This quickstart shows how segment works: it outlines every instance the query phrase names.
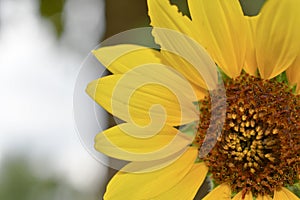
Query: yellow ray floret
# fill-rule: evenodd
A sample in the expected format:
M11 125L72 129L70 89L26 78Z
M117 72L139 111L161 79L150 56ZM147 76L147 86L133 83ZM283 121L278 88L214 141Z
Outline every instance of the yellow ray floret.
M152 199L155 200L161 200L174 199L174 196L175 197L181 200L189 200L194 198L200 187L204 181L205 180L208 169L204 163L196 163L198 164L194 164L194 165L188 174L177 184L174 187L167 191Z
M132 124L125 123L106 130L102 133L98 134L95 139L95 148L99 151L104 153L109 156L119 159L131 161L148 161L161 159L172 155L179 151L184 149L192 142L193 138L179 132L180 131L172 127L167 126L162 128L158 126L146 127L142 127Z
M271 0L266 2L261 11L260 16L257 23L256 35L255 39L256 55L258 66L260 73L261 77L265 79L269 79L274 77L278 75L290 67L300 52L300 14L299 9L300 5L300 1L296 0L287 0L283 1L279 0Z
M299 200L299 198L294 194L286 188L282 187L281 189L275 191L274 194L273 200Z
M224 183L218 186L214 189L206 196L202 199L205 200L216 200L216 196L218 200L230 200L231 198L231 191L230 186L226 183Z
M246 44L249 33L249 28L246 19L243 15L241 7L238 1L234 1L214 0L210 1L204 0L189 0L188 2L192 20L195 26L199 27L199 31L198 34L200 39L196 40L205 47L218 65L228 76L233 77L239 76L244 63L246 52Z
M155 171L147 173L138 174L130 173L119 171L116 176L114 176L108 185L106 193L104 197L105 200L124 200L124 197L129 200L146 199L150 199L155 197L171 189L185 177L187 173L189 173L193 166L198 153L196 148L189 148L180 158L170 165L162 169Z

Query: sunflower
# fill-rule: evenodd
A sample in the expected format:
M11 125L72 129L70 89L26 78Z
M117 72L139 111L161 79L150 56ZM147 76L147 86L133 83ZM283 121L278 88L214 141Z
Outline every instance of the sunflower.
M108 200L129 199L160 199L164 200L175 199L193 199L206 178L210 180L213 188L203 199L278 199L300 199L286 187L299 184L300 158L300 38L300 0L268 0L256 17L245 17L238 0L188 0L190 17L183 15L175 5L171 5L168 0L148 0L149 14L155 40L160 46L160 50L134 45L119 45L101 48L92 52L112 74L91 82L87 88L87 93L106 110L124 122L98 134L95 139L95 149L112 157L129 161L109 182L104 198ZM192 129L192 134L188 133L187 129Z

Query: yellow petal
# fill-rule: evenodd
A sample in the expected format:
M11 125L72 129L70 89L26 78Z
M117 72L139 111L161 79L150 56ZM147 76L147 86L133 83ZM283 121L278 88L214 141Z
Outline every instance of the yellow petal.
M229 185L225 183L224 183L220 185L211 191L208 195L203 198L203 200L217 200L215 199L222 200L230 200L231 198L231 190Z
M182 133L176 129L172 127L165 127L161 130L160 127L140 127L132 124L124 123L106 130L102 133L98 134L95 139L95 149L109 156L119 159L131 161L145 161L156 160L164 158L172 155L179 151L185 149L192 142L193 138L186 135Z
M171 54L166 55L171 63L171 65L177 69L182 69L178 72L185 75L189 80L194 79L195 75L197 80L200 79L196 84L202 87L206 87L211 90L215 89L218 79L215 63L211 58L206 51L200 44L198 39L199 37L199 32L196 24L192 24L189 19L178 14L176 6L171 6L168 0L148 0L149 11L151 20L154 27L152 33L155 39L155 42L161 46L162 51L169 52L180 56L188 62L192 67L179 66L176 62L172 62ZM194 72L187 76L186 75L190 71ZM200 77L204 80L205 84L204 84Z
M162 169L153 172L138 174L132 173L128 173L120 171L112 178L108 185L104 198L106 200L122 200L127 199L131 200L142 199L150 199L169 190L181 181L191 169L197 156L198 152L196 148L189 148L180 158L170 165Z
M286 71L287 77L290 85L292 85L297 84L296 93L299 94L300 94L300 55L299 55L294 62Z
M199 77L195 79L200 80L196 84L202 87L207 87L208 90L212 90L217 88L218 82L218 75L217 68L214 62L210 56L204 48L197 42L191 38L178 32L171 30L158 28L154 27L152 33L154 35L156 43L160 44L162 52L170 52L170 54L163 54L168 59L175 68L177 65L177 70L181 73L185 75L190 79L194 77ZM190 64L190 67L187 68L188 71L184 72L186 66L181 66L174 64L176 60L170 56L173 54L177 56L181 56L186 62ZM194 74L188 76L188 72L192 72ZM202 78L205 82L203 84ZM183 63L180 60L179 63Z
M245 195L243 193L242 191L240 192L234 196L235 197L231 200L253 200L252 192L251 191L246 193ZM243 194L244 195L244 197L243 199Z
M243 14L239 1L232 0L228 1L222 0L188 0L189 7L192 19L195 25L199 27L200 34L198 33L201 38L200 42L208 51L220 68L230 77L236 77L240 75L244 63L246 52L246 42L249 28Z
M152 49L136 45L123 44L121 45L111 46L107 47L103 47L93 51L93 53L100 62L108 69L115 74L122 74L127 72L141 65L152 63L161 63L160 52Z
M203 99L203 97L207 95L207 88L206 84L198 70L195 67L180 56L170 52L164 51L162 51L161 53L162 59L162 61L173 68L180 74L186 78L191 84L195 93L196 93L197 99Z
M272 198L268 195L263 195L263 196L259 194L256 199L257 200L272 200Z
M255 47L256 45L256 54L258 66L260 73L261 77L265 79L269 79L274 77L278 75L287 69L293 63L300 51L300 42L299 38L300 32L300 14L299 9L300 5L300 1L296 0L272 0L266 2L261 11L260 16L257 23L256 40Z
M138 67L139 70L148 72L148 76L142 76L138 75L134 72L121 75L112 75L94 81L89 84L86 90L87 92L92 98L109 112L121 119L128 122L137 123L140 125L146 125L153 124L162 127L166 124L175 125L179 125L189 123L198 120L197 110L193 103L196 98L190 85L173 72L164 70L167 68L152 66ZM155 75L159 78L157 80L150 78Z
M193 37L193 35L197 35L197 32L191 21L187 16L183 16L183 14L179 12L177 6L173 5L170 4L169 0L148 0L148 7L151 24L153 27L157 27L175 30L190 36Z
M209 95L208 91L207 89L203 89L201 86L191 83L191 87L192 86L195 93L195 96L196 94L198 100L204 99L205 97Z
M200 76L194 68L187 62L184 59L169 52L161 52L148 48L136 45L129 45L125 44L121 45L100 48L94 51L93 52L97 59L108 69L115 74L122 74L126 73L131 70L137 72L139 71L134 69L147 64L163 64L174 69L181 75L185 77L191 84L196 95L197 95L197 99L202 99L206 94L205 90L202 88L206 88L204 80ZM148 76L152 74L146 73L148 72L144 70L138 72L143 72L140 76ZM156 76L151 78L157 77L156 73Z
M197 71L197 69L180 56L170 52L164 51L162 51L162 55L165 59L165 61L177 71L181 74L182 74L193 83L197 85L203 87L201 88L206 88L205 82L204 81L201 77L201 76Z
M190 200L194 198L197 192L204 181L206 177L208 170L207 166L203 163L196 163L192 168L190 172L177 184L174 187L167 191L152 199L150 200L163 200L174 199L176 196L176 199L185 200Z
M188 146L186 146L186 147L171 155L167 157L161 158L163 159L158 159L147 161L133 161L129 163L125 166L122 169L123 172L142 173L146 173L158 170L163 168L173 163L180 158L185 151L190 147Z
M276 190L274 193L274 195L273 200L299 200L299 198L294 194L286 188L282 187L280 190Z
M250 17L246 17L249 27L249 34L248 32L249 37L247 41L247 49L245 61L244 70L249 74L254 76L257 75L257 64L255 51L254 40L255 42L255 37L257 22L259 15L258 16Z

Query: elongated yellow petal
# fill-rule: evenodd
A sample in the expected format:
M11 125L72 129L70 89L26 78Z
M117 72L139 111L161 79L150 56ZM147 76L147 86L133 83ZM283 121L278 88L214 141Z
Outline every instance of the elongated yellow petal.
M217 68L214 62L205 49L197 42L191 38L176 31L158 28L154 27L152 33L155 37L155 41L160 44L162 51L165 52L167 51L173 54L163 54L170 60L174 63L174 56L172 59L171 55L174 54L180 56L187 62L191 65L186 69L189 71L184 72L185 66L179 66L177 63L178 69L183 74L185 74L188 78L188 72L192 72L194 74L189 76L190 78L198 76L202 78L195 78L200 81L196 84L203 87L207 87L208 90L212 90L217 88L218 82L218 75ZM203 79L205 83L201 80Z
M205 82L197 70L195 66L194 66L179 55L176 55L173 53L165 51L162 51L162 56L163 56L165 61L177 71L198 87L207 88Z
M222 200L230 200L231 198L231 190L229 185L225 183L224 183L220 185L211 191L208 195L203 198L203 200L217 200L215 199Z
M177 6L173 5L171 5L169 0L148 0L148 6L149 14L152 26L157 27L175 30L192 37L197 34L196 28L188 17L179 12Z
M198 153L197 148L189 148L180 158L170 165L162 169L153 172L138 174L122 172L123 171L118 172L112 179L109 183L104 197L105 200L122 200L126 199L130 200L145 199L150 199L155 197L169 190L181 181L191 169L193 166Z
M114 127L106 130L102 133L98 134L95 139L95 148L99 151L109 156L120 159L124 160L133 161L145 161L156 160L164 158L174 154L179 151L184 149L192 142L193 138L181 133L176 129L172 127L165 127L161 129L158 127L140 127L133 124L124 123Z
M161 158L163 159L158 159L147 161L133 161L129 163L125 166L122 169L123 172L131 172L137 174L152 172L163 168L168 166L173 163L180 158L185 151L190 147L188 146L183 149L182 149L167 157ZM153 155L152 153L151 157ZM158 156L161 157L163 156Z
M135 72L140 72L139 76L143 76L156 75L151 78L157 78L159 73L158 71L157 74L147 72L152 69L140 71L142 70L134 70L137 68L144 65L149 64L163 64L174 69L179 74L185 77L191 84L196 95L197 95L197 99L202 99L206 94L205 90L202 88L206 88L204 81L193 67L188 62L184 61L184 59L169 52L161 52L148 48L136 45L132 45L122 44L124 45L119 45L101 48L94 51L93 52L96 57L102 64L114 74L122 74L126 73L131 70Z
M246 17L249 27L249 34L248 32L249 37L247 41L247 49L245 62L244 69L248 74L253 75L257 75L257 64L255 51L254 40L255 42L255 37L257 22L259 15L258 16L250 17Z
M244 193L242 191L240 192L234 196L235 197L231 200L253 200L252 192L251 191L246 193L246 194L242 194ZM243 195L244 195L244 199L243 196Z
M162 51L161 54L163 62L169 66L170 66L175 69L178 73L185 77L190 82L193 89L198 100L202 99L206 96L208 95L206 83L201 76L201 75L197 69L198 68L194 66L188 62L183 58L180 56L170 52L164 51Z
M257 23L256 39L255 47L256 45L256 54L258 65L259 70L262 78L269 79L274 77L278 75L282 72L286 70L294 61L299 54L300 48L300 14L299 9L300 5L300 1L296 0L271 0L266 2L261 11L260 16Z
M202 88L201 86L191 83L192 86L196 96L197 96L197 99L200 100L204 98L204 97L209 95L208 91L207 90Z
M121 119L128 122L137 123L140 125L147 125L154 124L163 128L164 124L177 125L189 123L198 120L197 110L193 103L196 98L189 84L173 72L164 71L164 68L152 66L145 66L141 70L147 70L151 67L154 69L148 71L149 76L138 76L135 72L122 75L114 75L105 77L94 81L89 84L86 91L92 98L109 112ZM149 73L153 73L159 77L164 77L156 80L151 78L154 75Z
M262 195L259 194L256 199L257 200L272 200L272 198L268 195L267 194L262 196Z
M276 190L274 193L274 195L273 200L299 200L299 198L294 194L286 188L284 187L283 186L280 190Z
M150 200L165 200L172 199L176 198L182 200L189 200L194 199L195 196L200 187L204 181L206 177L208 170L207 166L203 163L196 163L192 168L190 172L177 184L174 187L167 191L152 199Z
M300 53L299 55L294 62L286 71L287 77L290 85L292 85L297 84L296 93L299 94L300 94Z
M127 72L137 67L145 64L154 63L161 63L160 52L152 49L136 45L124 44L120 45L106 47L103 47L93 51L93 53L100 62L108 69L115 74L122 74Z
M148 0L148 4L151 23L154 27L152 33L155 38L155 42L159 44L163 52L170 52L181 57L191 65L191 67L183 65L179 66L178 62L173 62L175 57L170 54L164 54L175 68L182 74L190 80L194 78L194 82L201 87L208 86L207 89L215 89L216 84L218 79L215 62L210 57L202 46L200 46L199 39L199 33L197 25L192 23L189 18L181 16L178 12L176 6L171 6L168 0ZM189 72L190 76L186 76ZM200 81L195 81L200 79Z
M188 0L189 7L192 19L196 26L198 26L200 31L199 35L201 44L205 47L218 65L229 77L236 77L240 75L244 63L246 52L246 40L248 36L249 28L243 14L239 1L231 0L227 1L223 0Z

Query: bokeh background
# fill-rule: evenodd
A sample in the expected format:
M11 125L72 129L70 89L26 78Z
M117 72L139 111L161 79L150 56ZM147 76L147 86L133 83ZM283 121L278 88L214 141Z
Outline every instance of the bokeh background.
M105 29L104 0L0 0L0 89L1 93L0 104L0 199L7 200L92 200L101 199L101 194L104 189L103 185L106 179L106 167L94 160L83 147L74 127L72 102L74 86L79 68L84 58L99 42L104 35Z
M113 174L104 165L92 158L82 145L74 127L72 100L75 82L82 63L91 50L95 48L100 42L113 35L132 28L149 26L149 20L147 13L146 0L26 0L0 0L0 141L0 199L11 200L96 200L101 199L108 179ZM264 0L241 0L245 12L250 15L256 15ZM171 2L178 5L183 12L188 15L186 0L172 0ZM102 119L108 124L112 124L108 116L103 115Z

